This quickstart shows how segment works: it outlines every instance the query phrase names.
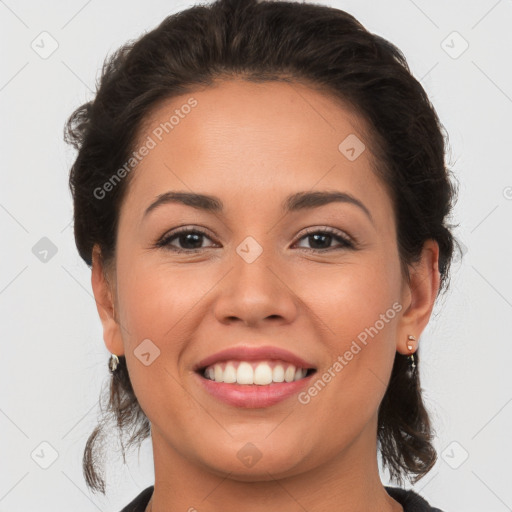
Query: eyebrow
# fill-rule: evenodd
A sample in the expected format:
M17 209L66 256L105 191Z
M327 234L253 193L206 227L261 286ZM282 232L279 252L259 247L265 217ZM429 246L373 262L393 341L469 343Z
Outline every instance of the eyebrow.
M281 206L284 213L290 213L319 207L335 202L355 205L363 211L373 224L373 219L369 209L358 199L349 193L337 191L315 191L313 192L301 192L295 193L287 197ZM163 204L176 203L186 205L203 211L215 213L222 213L223 209L223 203L218 197L196 193L172 191L164 193L158 196L155 201L148 206L144 213L143 217L145 217L152 211Z

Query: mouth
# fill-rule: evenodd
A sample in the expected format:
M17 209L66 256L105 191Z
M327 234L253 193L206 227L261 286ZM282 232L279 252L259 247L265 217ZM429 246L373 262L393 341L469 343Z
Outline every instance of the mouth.
M313 375L318 370L313 364L286 349L276 346L252 346L244 344L228 348L207 357L198 362L193 369L197 377L197 383L202 390L216 400L237 408L266 408L291 399L310 383Z
M274 406L286 400L290 400L310 384L316 369L296 366L287 362L274 360L252 361L228 360L197 369L195 373L197 377L197 383L207 394L216 400L228 405L242 410L251 409L261 409Z
M275 384L295 382L306 378L317 372L316 368L300 366L283 360L231 360L220 361L210 365L197 368L195 372L203 378L217 383L236 384L242 386L267 386Z

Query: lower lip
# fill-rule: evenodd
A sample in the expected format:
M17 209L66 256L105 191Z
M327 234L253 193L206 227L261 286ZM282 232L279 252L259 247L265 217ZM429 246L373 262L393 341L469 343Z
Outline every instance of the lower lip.
M242 385L230 383L221 383L202 377L198 372L196 375L204 389L216 398L223 402L236 407L247 408L264 408L278 403L296 394L310 383L311 378L317 372L313 372L312 374L297 381L278 383L272 383L268 385Z

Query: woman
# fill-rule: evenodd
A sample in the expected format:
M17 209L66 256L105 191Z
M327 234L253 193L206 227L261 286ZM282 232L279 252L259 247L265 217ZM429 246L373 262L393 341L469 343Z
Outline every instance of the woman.
M95 99L77 109L69 119L65 138L79 150L69 176L75 211L75 238L79 254L92 269L92 285L110 358L111 388L107 404L122 433L130 429L129 446L151 435L156 483L139 494L123 511L329 510L394 512L439 511L413 491L381 484L378 456L394 482L418 481L434 466L433 430L422 399L419 372L420 339L440 290L447 284L455 241L447 223L455 193L444 161L445 141L437 114L397 47L368 31L348 13L321 5L253 0L220 0L167 17L156 29L117 51L106 63ZM98 465L98 447L107 426L108 415L89 437L84 454L84 474L91 490L106 492Z

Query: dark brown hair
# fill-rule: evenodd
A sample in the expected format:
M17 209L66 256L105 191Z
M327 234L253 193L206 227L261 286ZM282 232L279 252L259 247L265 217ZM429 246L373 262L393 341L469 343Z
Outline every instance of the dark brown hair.
M350 14L327 6L281 1L219 0L209 5L197 5L166 18L157 28L118 49L105 62L94 100L77 108L67 121L64 138L79 151L70 172L69 182L74 201L74 234L80 256L91 267L93 244L99 244L105 266L115 260L115 243L120 206L133 173L113 187L107 198L98 198L96 193L129 158L148 114L162 101L211 84L218 78L238 78L258 82L286 80L316 87L355 109L368 125L373 155L377 155L375 170L388 189L394 209L399 253L404 275L408 278L408 265L418 260L426 239L436 239L440 249L441 289L446 288L452 256L456 243L448 223L456 191L445 163L445 133L437 115L422 86L412 75L402 52L385 39L369 32ZM402 483L404 474L414 483L431 469L438 457L432 444L433 430L422 399L419 374L410 378L407 357L397 352L388 388L379 408L378 441L384 467L388 468L392 480ZM113 376L101 421L86 442L83 464L85 479L91 489L105 493L105 483L97 463L101 460L101 440L113 415L121 434L131 428L127 446L141 442L150 435L150 423L140 407L132 388L124 357L120 357L120 364Z

